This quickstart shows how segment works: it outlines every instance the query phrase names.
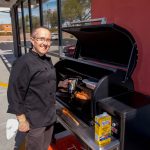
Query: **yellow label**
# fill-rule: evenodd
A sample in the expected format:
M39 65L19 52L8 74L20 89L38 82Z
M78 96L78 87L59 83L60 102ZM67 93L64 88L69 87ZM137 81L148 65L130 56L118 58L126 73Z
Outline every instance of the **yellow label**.
M103 146L104 146L111 142L111 116L106 113L102 113L104 114L101 114L97 116L95 116L95 140L98 145Z

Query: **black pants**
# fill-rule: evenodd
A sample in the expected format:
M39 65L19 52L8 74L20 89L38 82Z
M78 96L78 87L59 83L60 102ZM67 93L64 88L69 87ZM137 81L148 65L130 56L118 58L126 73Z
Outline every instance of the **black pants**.
M18 130L15 138L15 142L14 149L12 150L19 150L21 145L24 143L25 138L27 134L26 132L21 132Z
M50 145L53 131L53 129L55 127L51 126L47 126L49 127L44 127L33 129L32 129L27 133L26 138L26 146L25 144L26 150L48 150L49 145Z

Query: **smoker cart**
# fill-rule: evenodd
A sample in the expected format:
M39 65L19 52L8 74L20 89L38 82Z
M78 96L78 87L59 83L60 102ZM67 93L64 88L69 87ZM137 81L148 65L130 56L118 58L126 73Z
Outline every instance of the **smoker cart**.
M75 134L81 138L91 149L95 149L94 146L89 146L94 144L94 117L100 113L99 111L101 107L98 102L104 99L116 97L116 96L130 91L134 91L134 86L133 82L131 78L132 73L136 65L137 59L137 52L136 43L133 37L130 32L123 28L115 24L104 24L102 25L76 26L74 27L63 28L63 32L64 31L73 35L77 38L77 41L75 51L73 58L67 57L62 58L55 66L58 82L65 79L72 78L76 79L77 83L74 91L70 93L66 90L57 89L56 98L58 106L57 110L58 118L61 124L68 127ZM119 146L119 142L120 138L112 136L112 143L105 149L111 149ZM89 96L85 102L82 98L76 98L76 93L85 93ZM67 115L67 113L63 112L61 107L63 107L72 115ZM74 121L69 122L68 118ZM88 141L93 141L92 144ZM75 128L77 124L79 127Z

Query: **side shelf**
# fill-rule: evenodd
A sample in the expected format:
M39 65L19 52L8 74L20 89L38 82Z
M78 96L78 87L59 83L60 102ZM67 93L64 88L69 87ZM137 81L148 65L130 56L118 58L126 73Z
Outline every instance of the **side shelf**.
M119 150L120 143L119 140L118 140L113 137L111 143L103 147L98 146L95 142L94 137L94 128L88 126L84 123L72 113L63 106L58 102L57 103L57 117L59 122L68 130L69 130L91 149L94 150Z

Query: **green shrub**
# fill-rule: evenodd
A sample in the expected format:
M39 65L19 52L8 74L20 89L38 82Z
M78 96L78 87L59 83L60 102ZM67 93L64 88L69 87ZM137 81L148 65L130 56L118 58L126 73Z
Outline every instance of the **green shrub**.
M13 34L10 32L0 32L0 36L8 36Z

